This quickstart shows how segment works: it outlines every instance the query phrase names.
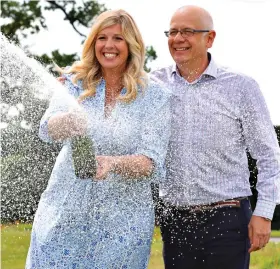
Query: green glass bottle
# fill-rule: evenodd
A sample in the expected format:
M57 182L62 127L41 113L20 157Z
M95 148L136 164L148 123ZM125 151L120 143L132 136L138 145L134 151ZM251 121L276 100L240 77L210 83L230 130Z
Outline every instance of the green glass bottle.
M95 153L95 149L93 141L89 137L85 136L77 136L79 137L74 137L71 142L72 152L72 156L74 164L75 173L77 177L84 179L85 178L94 178L96 174L96 166L97 168Z

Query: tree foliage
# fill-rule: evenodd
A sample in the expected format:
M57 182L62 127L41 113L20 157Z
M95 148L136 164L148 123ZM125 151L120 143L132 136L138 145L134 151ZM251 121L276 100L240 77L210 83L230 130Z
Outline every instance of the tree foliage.
M148 62L150 62L156 59L157 57L156 51L154 50L153 46L148 46L146 49L145 67L145 70L148 72L152 71L151 70L151 68L147 67Z
M1 30L6 36L12 40L16 41L16 43L20 43L20 38L26 38L30 34L34 34L39 32L43 28L47 28L45 23L45 19L42 14L42 9L39 1L25 1L21 3L17 1L1 1L1 17L6 20L1 26Z

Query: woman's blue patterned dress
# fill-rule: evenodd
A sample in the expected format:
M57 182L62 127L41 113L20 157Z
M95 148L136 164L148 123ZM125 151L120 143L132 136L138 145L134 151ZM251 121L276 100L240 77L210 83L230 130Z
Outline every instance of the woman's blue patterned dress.
M131 179L123 178L119 175L111 174L106 180L82 179L75 177L72 158L70 141L65 141L62 149L58 156L46 189L41 197L32 228L31 241L26 263L26 269L47 269L51 268L80 269L117 269L121 268L134 269L142 269L147 268L154 225L154 214L150 183L165 176L164 162L170 133L170 93L156 84L152 84L143 92L139 92L136 100L128 104L117 102L111 116L104 118L105 83L103 79L97 88L96 96L87 98L82 102L82 106L88 115L89 120L88 135L94 140L97 155L119 155L142 154L152 159L155 165L154 174L148 178ZM55 114L71 110L70 98L60 93L55 93L51 101L50 105L41 121L39 135L45 141L51 142L47 128L48 119ZM65 83L71 96L78 97L82 92L80 80L76 86L71 81L70 76L66 75L67 79Z

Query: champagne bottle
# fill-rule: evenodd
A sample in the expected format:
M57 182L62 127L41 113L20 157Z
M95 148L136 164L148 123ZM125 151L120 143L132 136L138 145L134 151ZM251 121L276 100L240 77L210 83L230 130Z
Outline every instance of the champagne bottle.
M93 141L89 137L85 136L78 136L73 138L71 142L72 152L72 156L74 164L74 168L76 176L83 179L86 178L94 178L96 174L96 167L97 167L95 155L95 149Z

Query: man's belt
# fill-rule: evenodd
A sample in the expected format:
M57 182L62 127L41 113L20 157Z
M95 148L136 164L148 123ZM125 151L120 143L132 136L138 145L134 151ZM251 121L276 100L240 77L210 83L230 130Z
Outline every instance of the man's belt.
M243 197L241 198L236 198L223 201L216 202L208 204L199 205L181 206L176 206L177 209L182 210L188 210L192 212L199 211L211 210L224 207L240 207L241 200L248 199L247 197Z

